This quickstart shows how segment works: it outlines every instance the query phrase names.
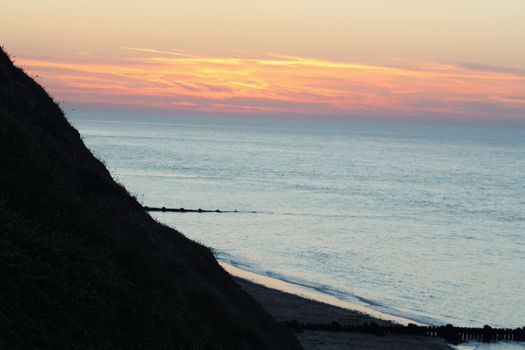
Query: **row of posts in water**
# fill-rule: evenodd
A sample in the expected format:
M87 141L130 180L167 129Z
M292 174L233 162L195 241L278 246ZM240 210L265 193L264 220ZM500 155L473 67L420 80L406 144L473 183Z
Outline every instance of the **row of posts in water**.
M292 329L297 331L306 330L331 331L340 332L353 332L370 333L379 336L384 336L387 334L394 334L418 336L425 336L440 337L449 343L453 344L457 344L471 340L483 342L506 341L525 341L525 327L513 329L509 329L493 328L487 325L482 328L460 327L456 327L450 324L443 326L419 326L414 324L410 324L406 326L400 325L380 325L374 322L355 325L343 325L337 322L325 323L301 323L295 320L285 323Z
M144 206L143 209L149 212L167 212L190 213L238 213L241 211L235 210L218 210L220 209L211 210L199 208L200 209L189 209L181 207L182 208L174 208L158 207L154 207ZM246 213L258 213L254 211L250 211L248 212L243 212Z

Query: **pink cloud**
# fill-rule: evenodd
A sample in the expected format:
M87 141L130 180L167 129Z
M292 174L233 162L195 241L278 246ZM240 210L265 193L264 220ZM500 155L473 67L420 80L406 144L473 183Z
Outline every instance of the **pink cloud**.
M71 102L161 108L232 113L288 113L345 116L360 115L390 115L419 116L431 114L525 119L525 72L516 70L473 64L438 63L432 62L420 63L410 67L395 67L277 55L265 55L261 57L224 57L201 55L185 52L135 48L126 48L116 62L79 61L77 56L73 60L24 58L16 62L34 74L41 76L45 85L60 101Z

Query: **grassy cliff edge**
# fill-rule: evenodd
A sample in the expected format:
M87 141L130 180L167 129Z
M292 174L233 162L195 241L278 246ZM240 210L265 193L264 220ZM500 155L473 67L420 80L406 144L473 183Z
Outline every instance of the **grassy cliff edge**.
M289 331L278 324L219 267L209 249L189 240L178 232L155 222L123 187L114 182L106 168L84 145L77 131L68 123L61 110L44 89L13 64L5 52L0 49L0 348L79 349L290 349L299 348L297 341Z

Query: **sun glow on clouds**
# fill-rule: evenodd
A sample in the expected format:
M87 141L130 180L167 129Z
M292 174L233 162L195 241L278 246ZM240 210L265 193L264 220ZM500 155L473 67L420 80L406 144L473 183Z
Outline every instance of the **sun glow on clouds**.
M44 83L58 99L69 102L116 105L194 111L256 114L261 113L276 113L347 116L365 116L369 115L398 116L456 115L460 116L525 118L525 72L472 64L419 63L415 65L392 67L280 55L267 55L255 58L240 54L223 57L203 55L177 51L164 51L140 48L123 48L123 58L119 61L99 63L30 58L18 59L16 63L44 77Z

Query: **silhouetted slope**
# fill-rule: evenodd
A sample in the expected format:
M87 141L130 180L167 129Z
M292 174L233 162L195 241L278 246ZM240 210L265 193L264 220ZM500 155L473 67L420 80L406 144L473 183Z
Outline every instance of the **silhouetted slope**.
M0 348L157 349L200 348L286 349L299 347L293 335L272 320L219 266L208 249L186 238L178 232L155 222L121 186L114 182L106 168L84 145L77 131L68 123L61 110L43 89L21 70L14 66L7 55L0 49Z

